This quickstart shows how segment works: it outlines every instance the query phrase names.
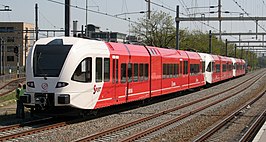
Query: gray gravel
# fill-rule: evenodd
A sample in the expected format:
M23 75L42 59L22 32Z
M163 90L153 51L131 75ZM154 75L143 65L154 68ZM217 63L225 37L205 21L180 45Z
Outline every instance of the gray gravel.
M60 128L40 133L14 140L15 141L19 140L20 141L35 141L33 142L42 141L72 141L85 136L116 126L127 122L132 121L145 116L176 106L204 97L215 92L220 91L226 88L228 88L244 80L261 72L262 71L256 71L251 74L247 74L247 75L221 84L208 89L207 89L183 96L179 97L169 100L157 103L152 105L139 108L119 113L120 114L114 114L95 119L84 122L73 124ZM161 141L168 140L172 140L167 138L167 136L163 137L164 136L160 135L157 140ZM174 132L172 133L176 135L180 132ZM186 126L193 129L196 129L191 126ZM189 130L188 128L183 130ZM221 107L223 106L218 106ZM223 114L218 114L221 115ZM203 120L198 120L201 121Z

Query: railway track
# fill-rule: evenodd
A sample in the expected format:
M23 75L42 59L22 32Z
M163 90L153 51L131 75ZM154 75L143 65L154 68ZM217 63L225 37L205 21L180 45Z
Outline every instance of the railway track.
M258 80L264 76L262 75L257 75L257 76L253 78L238 84L224 91L210 95L206 97L175 107L149 116L144 118L139 119L126 124L122 125L94 134L88 136L77 140L75 141L115 141L119 140L126 141L133 141L138 139L151 133L159 130L169 126L170 125L174 123L179 123L178 125L183 123L186 119L190 119L191 115L195 114L208 108L219 103L236 95L242 91L246 89L247 88L240 86L245 83L249 81L248 86L249 86L256 82ZM196 106L190 108L190 111L178 112L175 111L179 111L182 109L207 100L218 96L224 93L232 90L238 87L242 89L232 94L222 98L215 101L211 101L211 103L207 103L207 105L201 106L202 107ZM165 122L160 122L163 121Z
M5 132L20 128L25 127L23 126L28 126L33 125L40 124L47 121L51 120L51 117L47 118L46 118L34 120L26 122L24 122L19 124L15 124L4 127L2 127L0 128L0 132Z
M241 142L245 142L250 141L255 137L257 133L260 129L266 120L266 108L259 116L255 121L251 127L250 127L239 141Z
M260 93L260 94L244 105L232 113L227 117L221 121L221 122L214 126L206 132L200 136L196 139L195 138L194 142L198 142L205 141L215 133L222 129L222 128L227 127L228 127L227 124L230 123L234 123L232 122L231 122L234 118L240 114L246 108L251 106L257 101L264 95L265 95L266 91L266 90L265 90ZM257 131L254 131L259 128L261 128L258 126L260 126L264 123L266 111L265 109L264 111L258 118L252 126L243 136L240 141L240 142L244 142L252 140L251 138L253 138Z
M131 125L128 131L129 133L132 129L132 125L134 127L139 127L138 124L146 123L148 127L150 125L154 126L162 122L158 122L163 120L159 119L157 123L152 122L152 124L146 121L151 120L158 117L164 118L164 120L166 120L170 118L168 116L176 116L181 117L180 113L173 112L181 109L205 100L206 99L212 98L225 92L227 91L221 91L221 92L213 94L198 100L189 102L189 103L164 111L157 113L146 118L139 119L140 122L135 121L127 124ZM39 133L44 131L53 129L66 126L67 125L75 123L72 121L68 121L66 122L62 122L54 124L42 126L37 128L32 128L29 130L15 132L15 134L11 134L3 136L0 136L0 141L2 141L9 140L26 136L33 134ZM92 139L79 139L76 141L89 141L96 140L94 141L106 139L104 140L111 140L108 138L109 134L113 134L116 135L117 136L112 136L114 139L122 134L123 135L128 132L122 131L129 128L128 127L128 126L123 125L124 128L120 127L113 130L108 130L103 133L101 132L98 133L93 135L90 135ZM228 92L228 90L232 90L235 88L240 87L245 88L241 86L245 81L249 85L255 82L259 77L259 75L257 75L246 80L242 83L237 84L227 89ZM115 131L121 134L115 134L114 134L114 130ZM163 116L163 115L167 115L167 116ZM7 132L9 131L8 129Z
M9 126L0 128L0 141L4 141L21 137L45 131L65 126L72 123L74 121L69 120L69 121L58 120L50 117L49 118L45 118L37 120L35 120L20 124L16 124Z

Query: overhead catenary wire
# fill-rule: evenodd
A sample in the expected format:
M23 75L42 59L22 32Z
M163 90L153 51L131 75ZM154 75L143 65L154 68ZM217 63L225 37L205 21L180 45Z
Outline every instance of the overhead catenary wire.
M126 21L130 22L129 21L129 19L118 17L114 15L109 14L104 12L97 11L89 9L87 9L87 11L88 11L99 14L107 16L118 19ZM83 10L85 10L86 12L86 8L81 7L72 5L71 5L68 6L78 9ZM65 5L65 3L56 1L54 0L47 0L47 1L55 3L62 5ZM139 24L140 23L130 20L131 23Z
M243 8L242 7L236 0L231 0L246 14L251 20L253 20L256 24L256 19L252 18L247 11ZM258 23L257 23L260 28L266 32L266 29Z
M59 27L54 25L51 21L47 20L49 19L45 17L44 14L42 14L39 10L39 13L44 19L45 20L54 28L58 28L61 29Z

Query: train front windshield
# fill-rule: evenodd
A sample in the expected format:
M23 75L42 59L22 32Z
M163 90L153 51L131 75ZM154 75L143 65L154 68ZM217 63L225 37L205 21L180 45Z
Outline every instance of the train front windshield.
M72 46L73 45L36 45L33 57L33 67L34 77L58 77L62 68L66 58Z

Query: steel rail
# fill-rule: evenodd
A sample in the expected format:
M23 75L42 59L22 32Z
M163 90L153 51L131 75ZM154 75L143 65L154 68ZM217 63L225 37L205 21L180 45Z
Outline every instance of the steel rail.
M26 126L30 125L34 125L44 122L42 121L46 121L53 118L49 117L47 118L46 118L35 120L30 121L19 124L15 124L4 127L2 127L0 128L0 132L4 132L12 130Z
M208 99L214 97L231 90L237 87L238 87L248 81L262 74L258 74L257 75L246 80L242 82L237 84L237 85L231 87L226 90L216 93L213 94L209 96L193 101L190 102L173 108L151 115L147 117L141 118L137 120L130 122L126 124L123 124L113 128L108 129L104 131L81 138L75 141L75 142L82 141L91 141L98 138L114 132L127 128L140 123L147 121L152 119L163 115L186 107L197 103ZM187 117L191 112L190 112L185 116L181 117L178 119L183 119L183 117ZM258 79L250 83L251 84L252 84L258 80ZM262 77L264 75L260 76Z
M259 95L255 98L250 101L241 107L237 110L232 113L227 117L219 123L213 127L208 131L203 134L196 139L195 138L194 142L200 142L206 140L212 135L223 127L235 117L238 113L249 105L252 105L254 103L260 98L264 95L266 90L262 91L264 92L259 93Z
M253 139L256 135L259 130L264 123L266 119L266 108L256 120L253 124L247 131L239 141L239 142L243 142L252 141Z
M212 106L217 104L234 96L246 89L243 89L239 91L219 100L215 101L211 103L196 109L181 115L177 117L163 123L145 130L121 140L121 142L130 142L145 136L151 133L159 130L174 123L179 121L190 116L199 112Z
M53 124L37 128L32 128L34 129L24 131L14 134L4 136L0 137L0 141L4 141L12 139L17 138L24 136L33 134L38 133L44 131L53 129L65 126L69 124L68 122L61 122L59 123Z

